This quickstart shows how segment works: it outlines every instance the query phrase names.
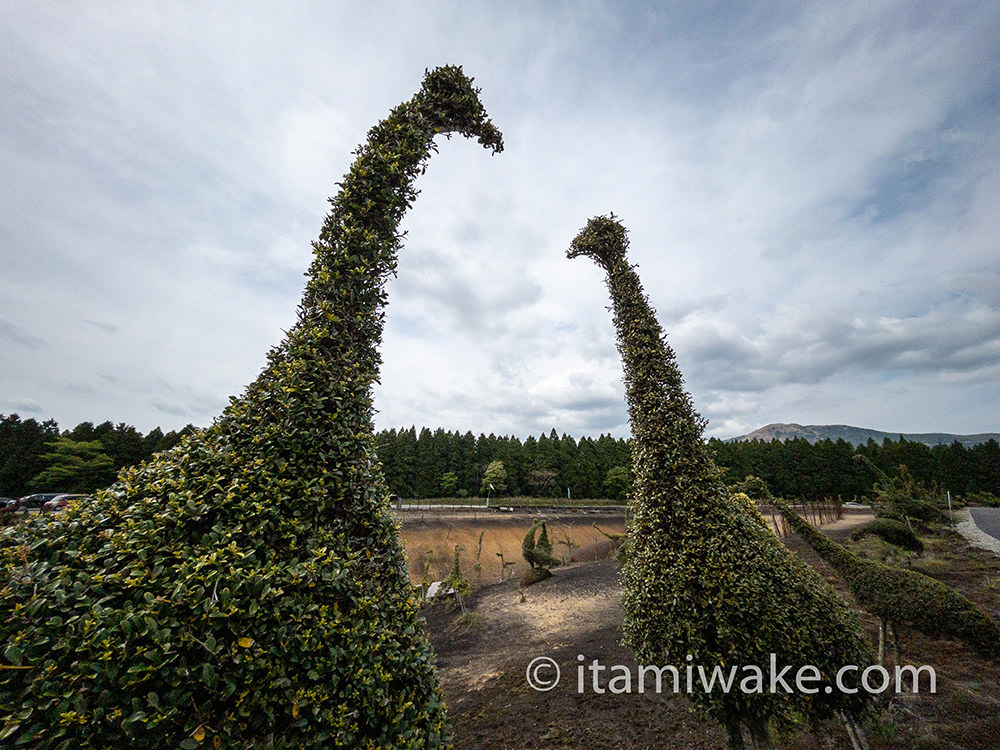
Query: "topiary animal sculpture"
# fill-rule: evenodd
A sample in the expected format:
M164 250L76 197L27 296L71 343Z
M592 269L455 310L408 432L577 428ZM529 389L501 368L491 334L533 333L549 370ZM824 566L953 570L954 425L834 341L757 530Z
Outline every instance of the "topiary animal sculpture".
M470 79L456 66L428 71L420 91L372 129L335 197L317 242L296 324L269 354L265 369L210 427L187 437L176 448L122 474L114 487L46 522L27 523L3 537L0 631L8 669L0 671L0 741L9 748L194 748L209 740L214 748L429 748L447 745L448 729L429 646L423 635L373 443L371 387L378 373L386 279L393 274L402 237L397 225L416 194L412 182L422 173L438 132L473 137L495 153L503 149L501 134L489 121Z
M791 718L797 711L814 719L845 713L850 732L870 704L864 693L842 694L832 683L841 666L870 664L870 652L858 616L814 570L788 552L756 511L751 515L730 496L702 438L704 422L693 409L674 358L633 268L626 262L627 233L613 215L593 218L572 242L568 257L589 256L606 271L624 374L631 427L635 483L631 500L632 520L629 529L629 553L622 569L623 635L642 664L672 665L681 672L692 665L764 665L772 659L795 670L805 664L817 667L823 684L815 694L732 691L695 693L689 696L699 710L718 719L727 730L729 748L744 748L742 726L747 727L756 748L771 747L769 720Z
M925 523L945 523L948 519L943 510L935 505L930 494L909 473L905 465L899 465L898 470L899 476L890 478L863 453L858 453L853 457L856 463L865 465L876 475L874 510L877 517L900 520L912 529L912 522Z
M986 658L1000 659L1000 627L997 622L966 597L936 579L911 570L896 568L857 555L823 535L803 519L782 500L774 500L774 506L786 519L795 531L828 563L836 570L849 586L858 602L880 620L879 661L882 657L887 627L909 626L929 636L960 639Z
M546 524L536 519L522 540L522 555L531 568L522 580L525 585L533 584L551 576L549 568L561 565L561 560L553 556L553 546L548 536ZM540 533L536 539L539 529Z
M854 530L851 537L855 541L867 536L876 536L888 543L903 549L919 553L923 551L924 547L923 543L906 524L891 518L875 518Z

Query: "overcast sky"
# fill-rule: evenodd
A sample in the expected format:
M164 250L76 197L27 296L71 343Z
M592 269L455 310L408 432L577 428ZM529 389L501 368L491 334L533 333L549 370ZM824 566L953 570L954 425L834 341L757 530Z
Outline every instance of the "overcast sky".
M55 420L65 429L85 420L126 422L143 431L207 424L261 371L268 350L294 322L312 247L332 194L369 128L418 89L426 67L459 63L475 81L507 148L494 158L472 141L444 140L418 185L422 193L404 222L408 237L390 293L375 427L423 426L497 434L628 435L620 367L602 274L590 261L565 259L568 244L589 217L614 211L631 231L631 257L674 348L696 407L710 422L707 434L729 438L770 422L843 423L891 431L1000 432L1000 2L723 3L519 2L64 3L4 0L0 14L0 413Z

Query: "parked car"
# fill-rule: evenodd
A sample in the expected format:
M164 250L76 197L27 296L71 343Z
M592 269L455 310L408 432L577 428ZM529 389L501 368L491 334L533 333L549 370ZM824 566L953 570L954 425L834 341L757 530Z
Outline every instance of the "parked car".
M90 496L83 494L60 494L44 503L43 510L49 512L60 510L66 506L69 502L80 499L91 499Z
M42 510L45 503L65 493L39 493L26 496L20 499L21 507L26 510Z
M11 513L15 512L21 508L21 500L14 498L0 497L0 513Z

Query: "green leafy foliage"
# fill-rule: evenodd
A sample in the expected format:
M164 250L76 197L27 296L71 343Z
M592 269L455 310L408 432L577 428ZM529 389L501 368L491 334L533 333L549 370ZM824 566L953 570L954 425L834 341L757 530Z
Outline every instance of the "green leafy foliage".
M506 490L506 484L507 474L503 462L499 460L494 460L489 463L484 473L480 491L481 494L486 495L487 493L500 494Z
M387 483L394 494L407 498L421 498L476 495L481 484L483 462L494 456L503 459L507 473L507 494L513 496L554 496L570 486L573 498L615 498L615 491L604 483L611 468L631 465L629 440L607 436L574 438L553 433L523 440L515 436L502 436L410 428L402 430L385 429L376 434L377 448ZM1000 459L1000 446L993 440L967 447L960 443L930 446L903 439L855 446L843 440L810 442L802 438L783 441L724 441L712 437L707 441L728 484L738 484L749 475L760 476L778 496L811 500L839 497L846 499L871 495L871 474L855 462L854 455L864 455L884 470L893 471L903 463L918 483L950 489L954 507L1000 503L1000 472L995 471ZM0 416L0 495L16 497L29 493L32 479L44 468L45 443L61 434L53 419L40 423L14 415ZM129 425L85 422L62 434L76 440L99 440L115 463L115 472L148 459L154 453L171 448L179 442L180 434L155 428L144 437ZM457 485L447 491L441 483L446 472L455 473ZM88 492L107 486L113 478L82 490Z
M553 556L553 546L548 536L546 524L536 519L522 541L522 556L529 564L532 570L539 569L546 569L561 565L561 560Z
M454 66L428 72L420 92L368 132L320 233L296 324L270 353L264 370L209 428L189 434L176 447L129 471L92 503L71 506L56 519L35 519L3 531L0 540L0 629L7 666L0 679L0 738L5 748L189 748L211 740L213 746L251 748L427 748L447 745L448 728L430 650L420 624L373 443L371 389L378 372L386 279L395 271L399 221L417 193L412 185L434 148L434 134L457 132L501 151L501 135L489 122L470 79Z
M757 501L764 501L771 498L771 493L765 481L759 477L753 475L749 475L740 482L733 486L733 490L744 494L751 499Z
M995 495L987 492L978 492L968 494L961 498L959 502L956 502L956 507L958 507L959 503L972 506L1000 507L1000 496Z
M856 461L872 470L876 476L873 505L876 516L887 519L894 519L908 524L913 522L924 523L943 523L948 521L943 509L943 493L930 491L914 479L905 465L899 465L895 476L890 477L863 454L857 454Z
M394 493L405 498L423 498L486 495L489 490L482 485L484 469L494 460L502 461L506 475L504 496L563 497L570 487L573 499L609 497L603 480L611 467L629 465L631 458L628 440L604 435L594 438L586 436L577 439L551 431L548 435L530 436L523 440L515 436L502 436L445 431L441 428L434 429L410 427L402 430L390 429L380 431L376 436L378 451L387 482ZM455 484L445 484L444 479L449 473L455 476Z
M113 483L118 471L151 457L153 453L171 448L179 442L182 434L195 429L189 425L180 434L174 431L165 434L157 427L145 436L129 425L107 421L96 426L90 422L82 422L71 430L60 431L56 422L50 419L40 423L33 419L21 420L17 414L0 415L0 496L21 497L32 491L89 493Z
M64 492L82 493L113 479L114 475L112 458L106 454L101 441L77 441L67 437L60 437L48 444L50 452L42 456L47 465L32 481L34 488L43 491L53 487L59 487Z
M443 473L440 484L442 495L446 496L452 496L455 492L458 485L458 477L453 471Z
M48 443L59 436L58 425L52 420L47 420L41 423L33 419L21 420L17 414L0 415L0 496L19 497L29 493L33 478L44 468L43 454L49 452Z
M608 470L605 476L604 483L604 488L608 497L623 503L628 497L632 489L633 483L633 479L632 472L629 466L615 466Z
M803 438L784 440L723 441L717 438L708 439L717 463L726 473L726 482L734 485L750 474L763 479L775 495L789 499L817 500L839 496L846 499L870 496L872 491L872 475L870 469L855 460L856 455L865 457L880 471L893 473L904 464L917 482L929 487L937 485L951 491L953 501L980 492L1000 495L1000 473L995 470L1000 461L1000 444L993 440L967 446L959 442L931 446L901 438L897 440L884 439L881 443L871 440L857 447L842 439L811 442Z
M781 664L816 666L828 686L841 665L871 663L870 651L857 615L814 570L788 552L756 512L756 517L730 495L703 439L704 420L694 411L674 357L626 254L627 231L613 216L592 218L571 244L568 257L589 256L607 272L632 430L634 482L628 554L622 569L623 634L640 663L675 666L680 672L692 663L701 665L766 664L773 653ZM689 696L698 709L723 721L733 747L742 746L741 725L764 747L769 719L792 720L797 713L820 719L841 711L857 717L870 705L862 692L852 696L822 689L817 694L695 693Z
M461 563L461 557L462 547L459 545L455 545L452 569L449 574L442 582L439 590L443 592L454 591L460 602L472 593L471 584L462 572Z
M884 518L877 518L860 526L852 534L852 539L857 540L869 535L878 537L891 544L904 549L916 552L922 552L924 548L922 541L914 534L912 530L903 523L894 519Z
M774 506L784 516L795 531L826 561L835 568L851 589L859 603L879 618L895 626L908 625L931 637L942 637L962 640L982 655L994 659L1000 658L1000 628L996 621L966 597L940 581L912 570L891 567L875 560L863 558L829 539L810 525L781 500L774 500Z

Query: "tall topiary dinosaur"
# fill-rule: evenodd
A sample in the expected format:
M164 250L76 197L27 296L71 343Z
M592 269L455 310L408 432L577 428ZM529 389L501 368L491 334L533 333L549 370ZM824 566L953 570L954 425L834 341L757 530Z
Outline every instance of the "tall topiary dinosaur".
M503 141L461 68L451 66L429 71L419 92L372 129L342 184L318 238L296 324L268 356L266 368L212 425L138 468L123 472L114 486L56 518L27 523L3 536L0 621L6 669L0 671L0 742L10 748L222 748L428 748L448 745L448 730L429 646L422 632L372 438L372 384L377 377L386 281L394 272L402 236L397 229L439 133L471 136L496 153Z
M730 496L702 438L704 420L694 411L672 352L626 256L627 231L613 216L592 218L572 243L567 256L588 255L607 272L631 424L635 486L630 502L633 516L629 531L629 551L622 569L623 634L640 663L675 666L681 673L692 664L711 670L715 665L768 665L770 658L794 671L806 664L818 668L823 685L816 693L722 692L696 692L689 697L702 713L716 717L726 728L730 748L743 748L742 725L748 729L755 747L771 747L768 719L785 719L798 712L817 719L840 713L852 731L870 703L863 693L842 694L832 682L841 666L870 664L870 652L858 616L815 571L789 553L761 519L746 511Z
M773 504L799 535L817 554L834 568L847 583L859 603L880 619L879 659L882 657L887 627L910 626L929 636L960 639L986 658L1000 659L1000 628L996 621L965 596L937 580L914 571L891 567L880 562L861 557L823 535L803 519L782 500L774 499Z

